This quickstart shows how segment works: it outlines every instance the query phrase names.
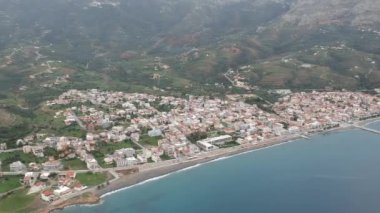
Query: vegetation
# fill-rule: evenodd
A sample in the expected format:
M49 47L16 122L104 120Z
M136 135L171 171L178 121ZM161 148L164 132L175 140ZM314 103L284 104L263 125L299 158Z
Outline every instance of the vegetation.
M55 149L50 147L46 147L44 150L44 156L51 157L51 156L55 158L56 159L58 159L59 156L59 152Z
M159 104L159 102L154 102L150 105L156 109L161 112L169 112L175 107L169 104Z
M86 131L82 130L79 126L80 125L72 125L68 126L65 126L61 128L57 128L55 129L58 135L63 135L71 137L83 138L82 139L86 137ZM62 124L64 124L63 121Z
M155 137L150 137L149 135L145 134L143 135L141 135L140 138L139 142L141 145L158 146L158 141L162 138L161 136Z
M77 158L73 159L66 159L62 161L63 165L65 170L82 170L87 169L86 163Z
M266 103L262 98L258 97L250 97L245 99L245 103L253 105L253 104L260 105L266 104Z
M137 146L130 140L125 140L125 141L114 143L98 143L98 145L97 150L102 153L112 153L117 150L125 148L130 148L139 149L141 148Z
M23 177L19 176L4 176L0 178L0 193L4 193L17 188L21 186L21 184L20 179Z
M217 137L225 134L223 133L225 132L219 131L213 130L215 131L211 131L207 132L207 137Z
M160 156L161 160L165 160L163 161L168 160L175 159L171 157L164 153L164 154Z
M1 109L0 107L0 116L1 118L0 123L0 127L6 127L16 125L18 122L19 118L15 115L8 112L4 109Z
M107 178L108 178L106 173L95 173L89 172L87 173L78 173L76 177L76 179L80 181L81 184L88 186L93 186L101 184L105 182L106 182Z
M32 162L41 163L45 161L47 159L35 157L33 154L26 154L21 151L16 151L14 152L0 153L0 160L2 163L2 170L5 171L9 171L9 164L10 164L16 161L20 161L25 164L26 164L27 167L27 164Z
M190 142L195 143L200 140L205 139L208 137L207 133L205 132L195 132L193 133L192 133L189 135L187 137Z
M17 191L12 193L1 199L0 204L0 212L10 212L19 213L26 212L26 209L31 205L38 195L38 194L27 195L27 190L19 190Z
M249 104L253 104L257 105L257 107L264 111L271 113L275 113L272 109L270 105L269 104L271 103L269 103L260 97L250 97L252 98L247 98L245 99L245 103Z
M112 166L105 164L104 159L106 157L104 153L99 151L93 151L91 152L94 157L97 161L99 165L103 168L107 168Z

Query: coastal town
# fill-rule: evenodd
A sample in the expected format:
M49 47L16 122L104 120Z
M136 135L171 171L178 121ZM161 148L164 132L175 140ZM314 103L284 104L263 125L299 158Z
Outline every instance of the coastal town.
M380 113L380 98L376 95L357 92L340 91L334 92L312 92L286 93L275 103L262 106L247 103L246 98L255 98L254 95L228 95L224 98L186 95L186 97L160 96L148 94L104 91L92 89L90 90L69 90L53 100L47 101L43 106L54 112L54 120L73 130L69 135L52 135L47 132L39 132L15 141L19 147L13 150L7 149L6 144L0 144L0 155L7 154L7 158L1 157L2 176L17 177L21 187L28 187L28 194L39 194L40 200L47 203L63 201L92 190L99 190L120 178L124 174L130 174L149 169L187 162L197 159L206 159L212 156L222 156L238 149L242 150L253 149L298 138L309 138L310 134L336 128L352 125L359 121L378 117ZM27 159L21 156L34 156ZM10 157L13 152L16 157Z

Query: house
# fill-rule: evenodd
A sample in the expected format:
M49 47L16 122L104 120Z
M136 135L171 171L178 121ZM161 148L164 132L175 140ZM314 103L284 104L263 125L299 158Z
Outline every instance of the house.
M115 153L116 155L128 157L133 157L135 154L135 150L132 148L123 148L125 149L116 150Z
M46 190L42 192L41 195L41 199L47 202L50 202L54 200L55 196L52 190Z
M131 140L134 142L139 142L140 137L139 133L132 133L130 136Z
M64 121L65 125L69 126L70 125L76 122L76 118L72 115L69 115L69 117L68 115Z
M28 164L28 168L32 171L40 171L41 169L41 165L34 162L32 162Z
M126 158L128 166L129 165L134 165L138 163L137 159L134 157L129 157L127 158Z
M25 172L25 175L23 179L23 184L26 186L32 186L34 184L38 177L38 173L31 172L27 172L26 174Z
M247 141L241 138L239 138L236 140L236 144L237 143L240 145L247 143Z
M18 146L27 144L26 143L23 139L18 139L16 142L17 147Z
M147 163L147 159L143 156L141 155L137 155L137 159L139 163Z
M44 147L42 146L33 146L32 149L33 156L34 155L37 157L42 157L40 158L44 157Z
M202 150L207 151L211 151L217 149L217 147L205 141L198 141L197 144Z
M148 131L148 135L151 137L157 137L162 135L162 131L159 129L155 129Z
M76 191L81 191L87 188L87 186L83 186L82 184L78 183L74 186L73 190L74 189Z
M300 131L299 127L295 126L292 126L288 128L289 133L292 134L296 134L300 133Z
M54 190L54 195L59 196L61 196L67 194L71 192L71 189L69 187L65 186L60 186L58 189Z
M113 160L115 161L117 167L124 167L128 166L128 161L126 159L122 158L118 158Z
M44 182L36 182L36 183L32 185L28 193L29 194L36 193L41 191L46 188L46 183Z
M108 156L103 159L104 161L107 165L111 165L113 162L114 158L112 156Z
M192 154L196 154L200 152L200 151L199 147L193 144L190 144L188 145L190 153Z
M28 145L26 145L22 147L23 151L23 152L27 154L32 152L32 146Z
M19 161L15 161L17 162L14 162L9 165L11 173L12 172L23 172L27 171L27 167L22 163Z
M176 158L176 149L174 145L168 144L164 144L162 147L164 151L165 154L173 158Z
M90 170L95 170L99 168L98 161L97 163L96 159L92 158L91 159L87 159L86 162L87 168Z
M42 146L34 146L26 145L22 147L24 153L32 153L37 157L44 157L44 147Z
M48 180L49 178L50 173L48 172L42 172L40 176L40 179L43 180Z
M6 150L7 148L7 144L5 143L1 143L0 146L0 150Z
M151 158L153 162L157 162L161 161L160 155L156 153L152 154Z
M95 149L96 143L97 142L93 140L91 141L87 140L83 143L85 143L85 147L88 152L94 151Z
M76 178L76 172L74 171L67 171L66 174L66 178L68 178L72 179L72 180Z
M222 145L228 142L232 141L232 137L229 135L224 135L220 136L211 138L207 138L203 140L197 142L198 145L198 142L204 142L214 145Z
M50 159L46 162L42 164L43 170L46 171L58 171L62 169L63 167L63 166L59 160L54 160L54 158L48 158Z

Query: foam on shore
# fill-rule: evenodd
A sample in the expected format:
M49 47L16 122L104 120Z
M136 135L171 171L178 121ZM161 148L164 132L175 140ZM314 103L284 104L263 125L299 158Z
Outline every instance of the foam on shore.
M64 207L65 208L73 208L77 206L81 206L92 207L96 206L101 205L104 203L104 198L111 195L124 191L137 186L143 185L147 183L159 180L176 173L180 173L186 171L199 167L203 165L216 162L225 160L234 157L246 154L257 151L274 147L297 141L293 139L289 139L289 141L285 141L265 147L244 151L240 153L232 154L228 156L222 156L218 158L202 163L198 163L194 165L174 171L166 174L151 178L132 185L108 192L100 196L100 201L99 203L91 204L80 204L72 205Z
M192 166L191 166L178 170L174 172L171 173L178 173L189 170L193 169L202 165L201 163L197 164L196 164ZM171 174L170 172L169 174Z
M104 198L105 197L116 193L122 191L129 189L133 187L141 185L154 181L161 179L171 174L172 173L170 173L156 177L151 178L138 183L134 184L130 186L118 189L104 194L100 196L100 198Z
M251 150L248 150L240 153L229 155L231 156L222 156L218 158L202 163L200 163L184 168L159 176L148 179L132 185L130 186L125 187L106 193L100 196L100 198L104 198L105 197L137 186L162 179L168 176L176 173L180 173L186 171L199 167L203 165L220 161L228 159L234 157L246 154L257 151L274 147L297 141L298 140L288 140L290 141L279 142L281 143L271 145L269 146Z

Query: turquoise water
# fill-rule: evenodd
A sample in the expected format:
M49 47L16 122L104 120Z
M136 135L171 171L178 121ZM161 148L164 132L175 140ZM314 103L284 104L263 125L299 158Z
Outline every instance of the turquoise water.
M350 130L348 131L331 133L314 137L310 140L302 140L266 149L260 150L213 162L188 170L172 174L161 179L132 187L128 189L105 197L102 204L94 206L79 206L66 208L63 213L102 213L106 212L121 213L143 213L147 212L162 213L244 212L257 213L380 213L380 136L378 135L358 130Z

